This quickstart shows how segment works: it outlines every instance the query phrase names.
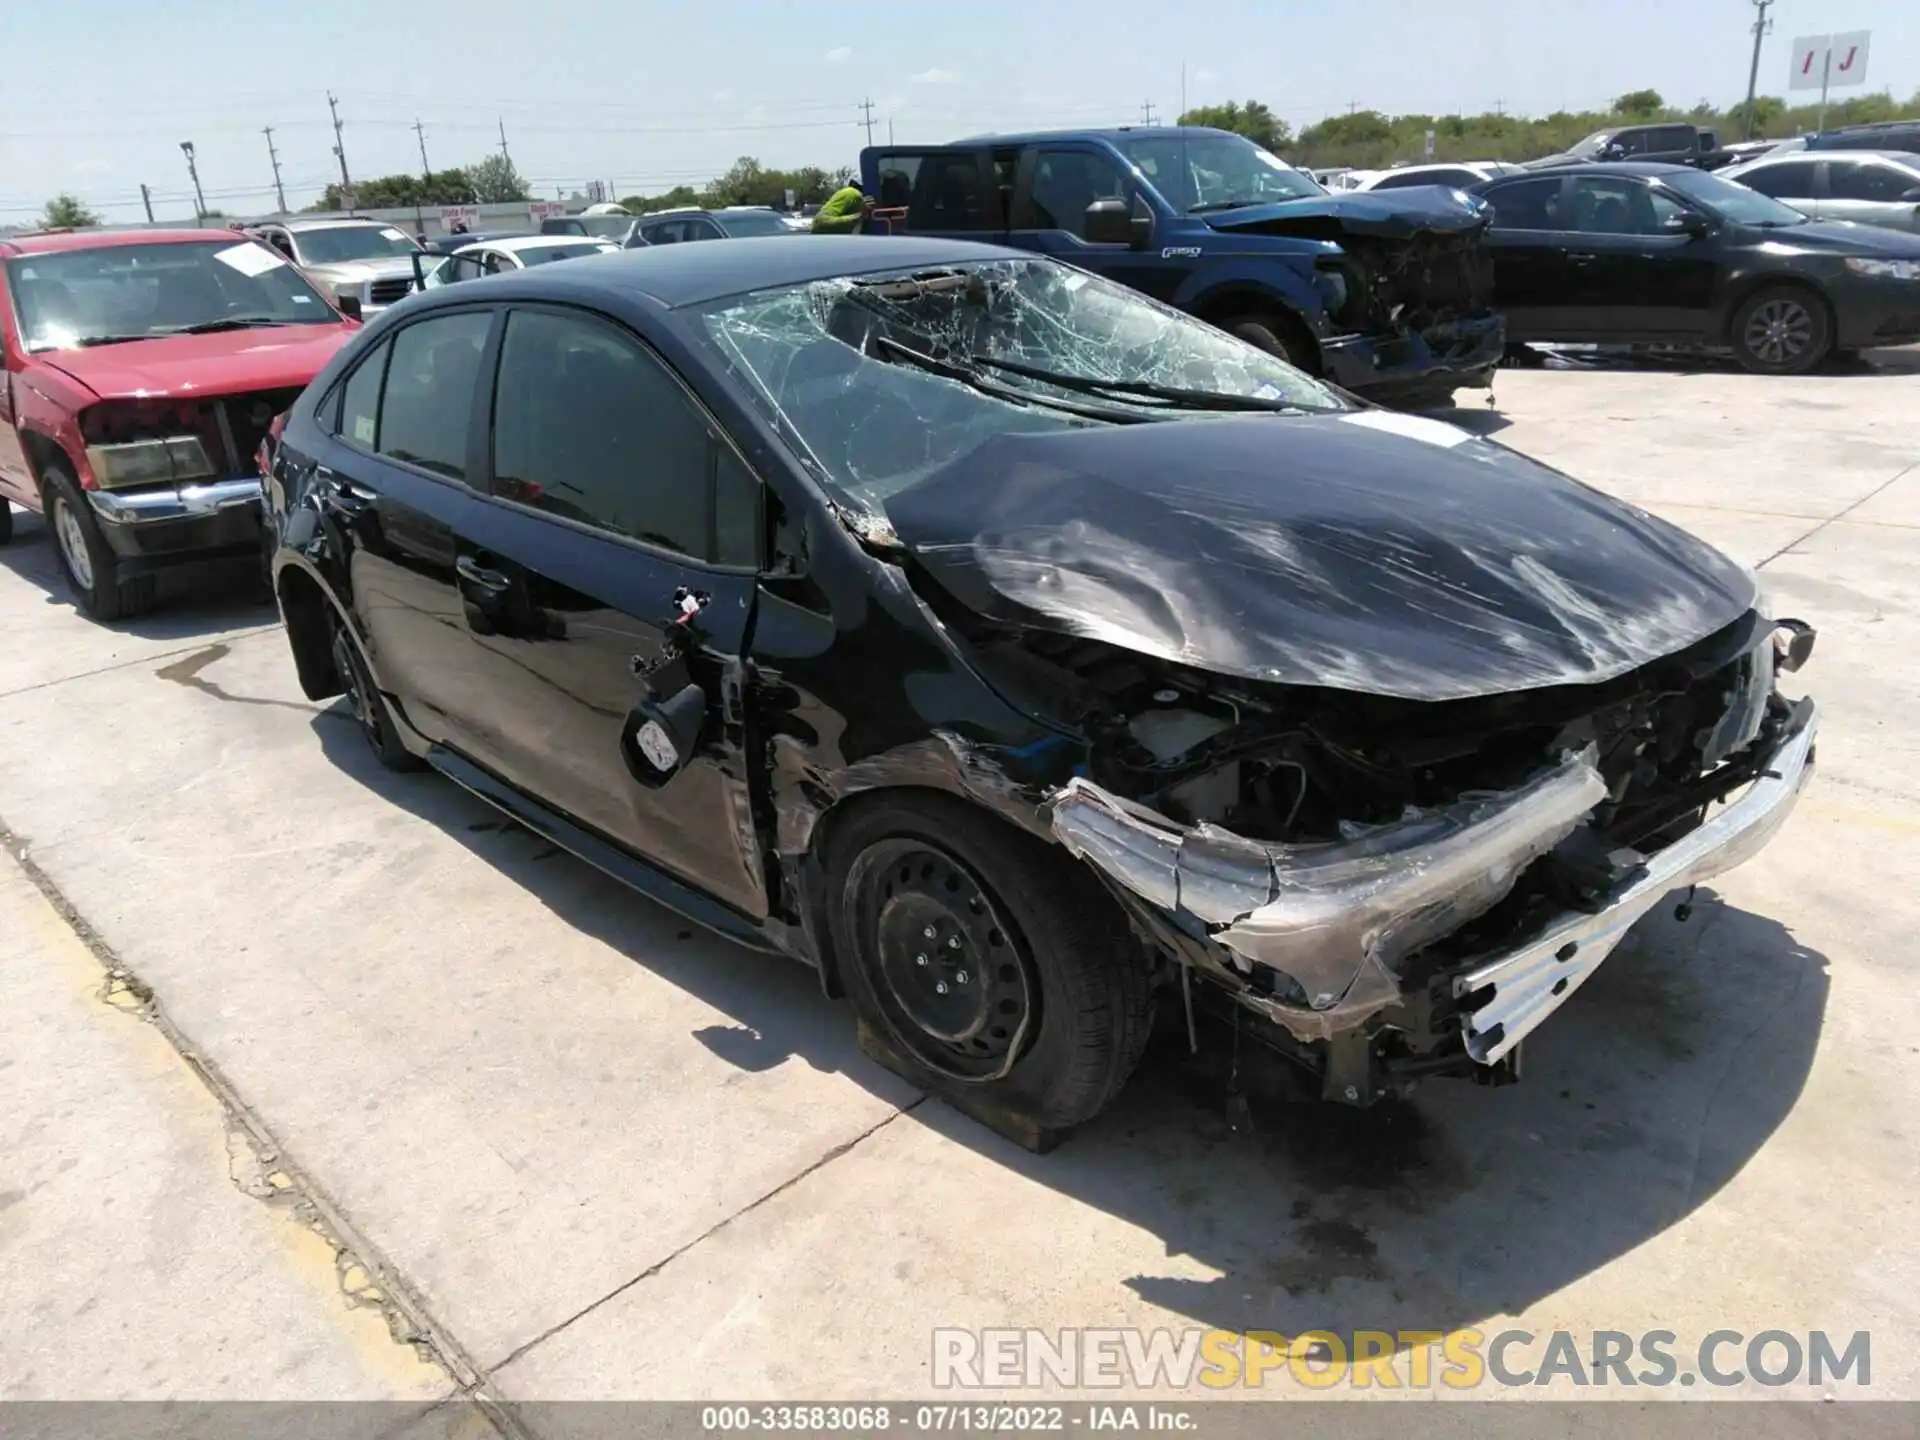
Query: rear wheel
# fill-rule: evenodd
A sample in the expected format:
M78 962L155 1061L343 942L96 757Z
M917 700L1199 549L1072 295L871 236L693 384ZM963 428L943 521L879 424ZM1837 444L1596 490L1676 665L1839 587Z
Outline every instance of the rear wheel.
M96 620L108 622L141 614L154 607L157 585L152 574L123 576L121 562L105 539L92 508L71 472L59 460L47 464L44 482L45 514L61 569L80 609Z
M1221 327L1231 334L1311 375L1319 375L1318 349L1298 326L1271 316L1244 316L1222 322Z
M390 770L402 772L420 769L423 763L405 747L389 707L361 653L359 645L346 624L336 615L333 619L331 654L349 710L380 764Z
M1766 374L1803 374L1823 363L1832 347L1832 324L1826 303L1806 288L1795 286L1767 286L1756 291L1741 304L1733 318L1730 337L1737 360L1749 371Z
M1151 974L1147 958L1098 881L1059 850L951 797L915 791L911 797L866 800L831 836L826 863L828 924L851 999L927 1083L948 1091L965 1090L1041 1126L1060 1129L1091 1119L1116 1095L1144 1050L1152 1022Z

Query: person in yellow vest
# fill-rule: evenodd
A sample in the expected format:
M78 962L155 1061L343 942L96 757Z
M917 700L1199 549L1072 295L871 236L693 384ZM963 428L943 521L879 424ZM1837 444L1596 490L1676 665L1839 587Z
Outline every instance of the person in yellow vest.
M813 218L811 229L815 234L859 234L873 208L872 198L865 193L858 183L850 183L826 199Z

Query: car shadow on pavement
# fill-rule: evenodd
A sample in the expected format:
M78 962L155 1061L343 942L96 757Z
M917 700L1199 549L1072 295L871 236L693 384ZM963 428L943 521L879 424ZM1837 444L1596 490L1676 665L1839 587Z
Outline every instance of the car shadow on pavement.
M277 623L278 611L263 591L257 562L249 559L170 567L159 572L155 610L101 627L147 640L189 640L210 633ZM41 588L47 605L79 613L53 551L53 539L42 518L15 508L13 540L0 548L0 566Z
M1144 1063L1112 1108L1045 1156L1031 1154L938 1102L918 1105L913 1121L1025 1178L1154 1235L1168 1262L1163 1273L1113 1273L1116 1312L1140 1300L1204 1326L1233 1330L1446 1331L1517 1313L1679 1225L1739 1173L1792 1111L1812 1065L1825 1014L1829 964L1777 921L1739 909L1702 889L1686 923L1664 906L1645 919L1572 1000L1529 1041L1523 1082L1506 1088L1432 1080L1412 1096L1363 1110L1276 1098L1285 1067L1242 1036L1237 1102L1218 1038L1195 1060L1171 1003ZM439 776L397 776L378 768L359 733L324 711L313 723L324 752L347 774L449 834L572 925L732 1018L696 1034L711 1052L750 1072L798 1059L820 1071L841 1073L897 1105L914 1094L858 1051L850 1011L823 996L811 969L710 936L526 831Z
M1456 426L1482 438L1489 437L1509 427L1513 422L1500 411L1481 404L1439 408L1418 412L1426 417Z

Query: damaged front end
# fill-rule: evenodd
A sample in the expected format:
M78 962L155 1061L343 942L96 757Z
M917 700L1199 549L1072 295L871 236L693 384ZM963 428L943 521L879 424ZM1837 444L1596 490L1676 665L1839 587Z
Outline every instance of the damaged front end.
M1335 301L1327 313L1334 332L1320 338L1325 374L1337 383L1377 394L1397 388L1413 390L1447 380L1454 384L1487 384L1504 351L1505 323L1493 310L1493 258L1484 238L1489 216L1484 204L1457 193L1433 187L1381 194L1329 195L1313 200L1245 208L1207 217L1212 228L1234 235L1267 235L1337 244L1340 254L1323 259L1318 266Z
M1259 719L1244 700L1214 698L1238 723L1212 722L1173 686L1163 686L1119 726L1168 783L1151 790L1124 755L1107 761L1103 781L1079 775L1049 801L1053 837L1107 880L1136 922L1211 995L1267 1023L1254 1033L1316 1074L1325 1098L1363 1104L1422 1075L1457 1074L1493 1081L1516 1078L1519 1042L1566 1000L1661 897L1737 866L1761 848L1786 819L1812 766L1816 713L1812 700L1789 702L1774 689L1776 668L1796 668L1811 648L1811 631L1754 617L1691 656L1609 687L1605 704L1580 714L1564 694L1509 698L1487 731L1442 722L1429 731L1390 732L1415 717L1403 707L1348 706L1350 718L1375 723L1362 743L1343 744L1328 732L1334 716Z

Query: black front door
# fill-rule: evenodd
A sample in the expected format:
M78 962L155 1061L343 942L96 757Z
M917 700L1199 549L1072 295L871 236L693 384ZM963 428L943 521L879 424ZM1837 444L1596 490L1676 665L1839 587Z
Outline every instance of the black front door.
M489 708L485 749L472 757L553 808L749 915L768 913L761 861L749 813L739 669L752 624L759 531L759 487L675 375L638 339L613 323L577 312L515 307L507 321L492 398L491 501L460 536L455 580L475 672L483 677ZM684 676L699 688L706 711L692 762L657 789L636 778L632 739L635 710L674 653L685 654Z
M1570 179L1567 304L1567 328L1579 337L1601 340L1686 340L1705 332L1716 268L1711 240L1681 228L1693 211L1637 176L1575 176Z

